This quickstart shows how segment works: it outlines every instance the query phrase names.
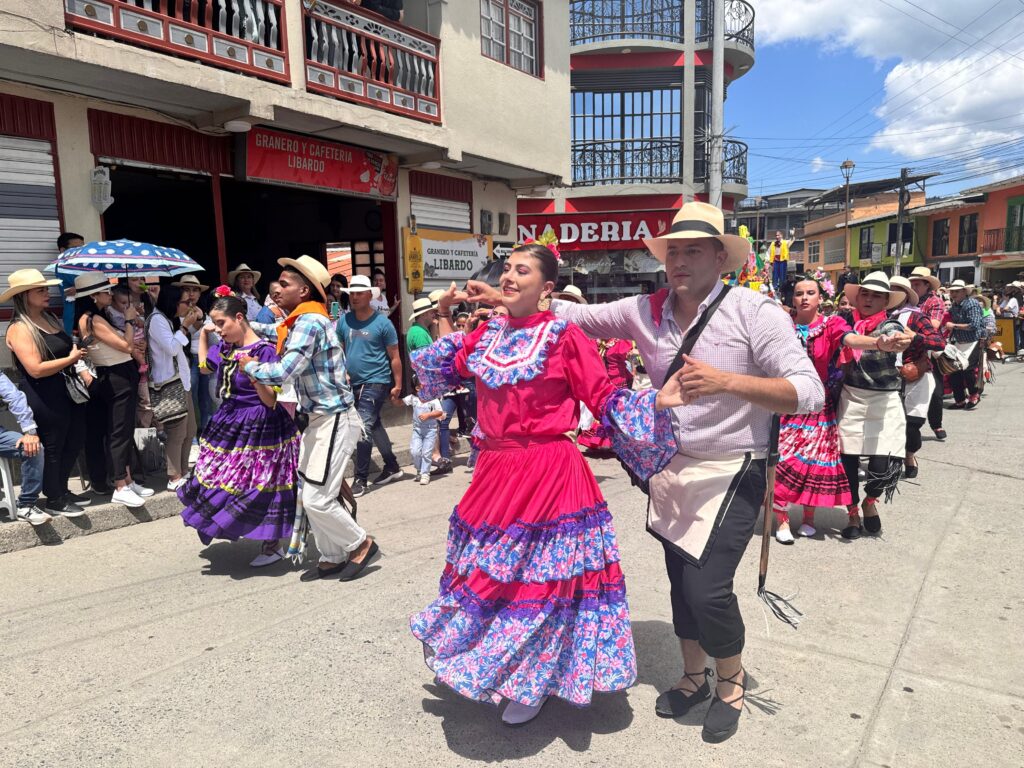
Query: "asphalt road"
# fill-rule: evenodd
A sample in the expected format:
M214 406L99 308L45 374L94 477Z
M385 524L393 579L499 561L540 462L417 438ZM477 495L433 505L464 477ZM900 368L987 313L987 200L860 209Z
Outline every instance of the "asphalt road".
M614 461L592 463L617 521L640 667L638 684L626 694L601 696L585 711L552 701L534 723L515 731L500 726L497 710L436 688L406 621L436 593L448 514L470 477L462 470L425 488L406 481L366 495L359 516L379 540L386 557L358 583L299 583L297 570L282 564L257 572L247 566L258 545L221 543L205 548L177 519L165 519L0 556L0 766L442 766L511 761L530 766L676 766L690 762L713 766L1024 766L1024 533L1020 522L1024 458L1024 365L1007 364L978 411L947 413L948 443L925 442L918 481L904 483L894 504L883 509L884 538L850 543L837 537L843 514L819 512L819 537L772 549L771 586L794 597L808 617L797 632L767 617L756 597L757 541L752 544L736 580L748 630L746 666L757 683L737 736L720 746L705 745L699 736L704 707L677 722L653 716L654 700L680 673L660 548L644 531L645 499L628 485Z

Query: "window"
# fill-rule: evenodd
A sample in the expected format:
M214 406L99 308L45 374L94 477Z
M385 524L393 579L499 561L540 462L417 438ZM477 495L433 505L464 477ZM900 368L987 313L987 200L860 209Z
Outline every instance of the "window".
M373 272L378 269L385 271L385 255L383 241L358 241L350 244L351 252L352 274L372 276Z
M846 264L845 241L845 237L833 237L826 240L824 244L825 252L825 264Z
M501 62L526 73L536 76L540 75L538 52L540 26L538 6L526 0L480 0L481 14L481 47L483 55Z
M912 251L914 227L913 223L903 223L902 228L902 248L901 259L910 255ZM888 238L887 243L889 256L895 257L896 253L896 241L897 223L890 223L888 226Z
M807 248L808 262L812 264L818 263L820 259L820 252L821 242L818 240L808 241Z
M860 237L859 258L863 261L870 261L872 256L873 234L873 228L869 227L865 227L860 229Z
M958 254L973 254L977 252L978 218L978 214L974 213L960 216L959 221L959 231Z
M948 255L949 234L950 220L947 218L933 221L932 244L932 256L943 256Z

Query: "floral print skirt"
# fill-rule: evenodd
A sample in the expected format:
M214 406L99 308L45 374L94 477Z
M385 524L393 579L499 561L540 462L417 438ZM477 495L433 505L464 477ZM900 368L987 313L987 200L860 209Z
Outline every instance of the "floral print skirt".
M589 467L570 440L560 436L522 441L484 441L471 487L451 515L445 564L438 598L410 620L413 634L424 643L427 662L440 681L467 698L498 703L504 698L534 706L546 696L557 696L577 706L589 705L594 691L608 692L628 689L636 680L636 661L622 571L611 516Z

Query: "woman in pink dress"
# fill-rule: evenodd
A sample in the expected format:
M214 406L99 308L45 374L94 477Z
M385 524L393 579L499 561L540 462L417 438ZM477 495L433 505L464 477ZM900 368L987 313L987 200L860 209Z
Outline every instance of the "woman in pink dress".
M627 364L627 360L632 348L632 344L629 340L613 339L603 339L597 343L598 355L603 359L608 376L614 386L618 388L632 389L633 376ZM588 453L599 454L611 451L612 447L610 439L604 434L600 424L596 420L591 427L580 433L577 443L587 449Z
M841 315L822 316L819 311L823 296L820 284L813 277L805 276L795 285L793 302L796 310L796 330L825 387L827 403L819 413L785 416L781 419L779 439L779 463L777 468L774 501L777 524L776 537L781 544L794 543L787 508L789 504L803 505L803 519L798 534L807 537L815 536L814 515L816 507L845 507L851 504L851 491L840 458L836 407L843 380L843 371L839 364L839 353L844 346L856 349L877 349L878 339L855 334Z
M479 422L483 437L473 482L450 517L446 559L438 598L410 620L413 634L424 643L426 661L440 683L471 699L498 704L509 701L501 717L508 726L522 725L537 715L548 696L557 696L577 706L590 705L593 692L622 691L635 683L636 667L624 581L611 515L588 465L567 435L576 428L581 401L603 422L615 450L642 477L649 477L665 466L676 451L669 415L659 410L682 404L677 377L670 380L662 391L617 389L609 380L594 344L580 329L537 307L553 290L558 268L557 258L547 247L534 243L516 249L507 260L501 280L501 298L510 315L493 318L467 335L452 333L449 307L467 298L453 287L438 300L442 338L411 355L425 397L437 397L463 378L476 378Z

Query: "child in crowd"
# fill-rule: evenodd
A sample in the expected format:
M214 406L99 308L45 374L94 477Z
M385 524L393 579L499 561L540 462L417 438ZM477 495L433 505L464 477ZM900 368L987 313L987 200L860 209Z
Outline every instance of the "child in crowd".
M418 380L413 377L414 393L404 398L404 403L413 408L413 426L410 447L413 465L421 485L428 485L430 480L432 450L438 436L439 422L445 415L439 398L424 402L418 396L420 388Z
M137 426L148 427L152 421L152 412L150 403L148 383L148 367L144 356L145 340L144 320L141 313L133 323L134 329L135 348L133 354L140 374L138 391ZM123 332L128 322L124 314L132 304L132 297L130 287L122 282L112 287L112 302L105 310L107 320L118 330Z

